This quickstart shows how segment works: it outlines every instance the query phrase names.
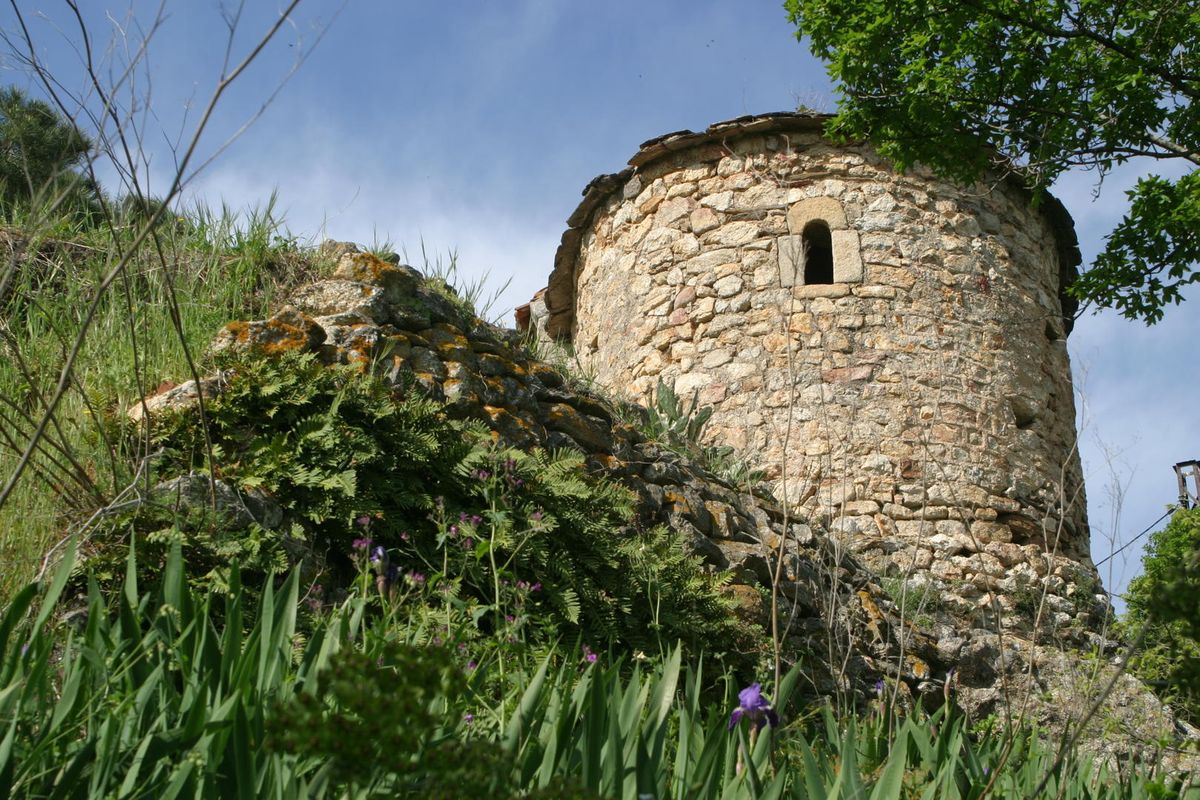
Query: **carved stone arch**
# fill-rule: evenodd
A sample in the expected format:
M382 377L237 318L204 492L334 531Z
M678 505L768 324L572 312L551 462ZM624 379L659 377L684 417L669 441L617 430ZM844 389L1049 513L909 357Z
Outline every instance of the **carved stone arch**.
M825 227L829 231L833 265L832 282L837 283L861 282L863 278L863 267L861 257L858 232L849 228L842 204L832 197L814 197L797 202L789 210L787 216L789 235L779 237L777 243L781 282L784 287L805 285L805 229L814 230L811 226Z
M800 201L791 206L787 214L788 228L790 234L797 235L801 234L805 227L812 222L819 221L824 222L831 231L847 229L847 223L845 212L841 203L835 199L827 197L817 197Z

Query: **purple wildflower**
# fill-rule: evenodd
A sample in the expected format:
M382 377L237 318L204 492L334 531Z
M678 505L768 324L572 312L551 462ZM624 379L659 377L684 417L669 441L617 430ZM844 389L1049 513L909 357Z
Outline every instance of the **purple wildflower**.
M542 520L544 515L542 511L538 510L530 514L530 519L534 521L534 522L538 522Z
M372 518L368 515L364 514L355 519L356 524L363 528L367 528L371 524Z
M352 543L352 549L359 552L367 551L373 546L373 540L368 537L363 537L361 538L356 538Z
M411 571L407 573L406 578L408 582L415 586L421 586L425 584L426 580L426 576L419 572Z
M462 543L463 548L466 550L470 550L474 548L474 543L472 538L468 537Z
M463 715L463 721L468 725L472 724L475 718L474 714L468 712Z
M751 719L753 726L753 730L758 730L765 724L770 724L773 728L779 724L779 718L767 699L763 697L760 683L754 683L739 692L739 706L732 712L728 728L732 729L744 718Z
M469 518L472 525L479 525L483 520L481 516L477 515L473 515Z
M377 546L371 551L370 560L373 563L378 563L382 561L386 558L386 550L381 546Z
M530 593L536 593L542 591L542 584L539 582L535 582L529 589Z
M595 663L598 659L598 655L590 649L589 645L583 644L582 649L585 661L590 664Z
M466 665L466 669L469 671L474 671L477 667L477 662L473 660L469 660Z
M874 685L874 691L877 696L882 696L885 686L883 679L878 679Z

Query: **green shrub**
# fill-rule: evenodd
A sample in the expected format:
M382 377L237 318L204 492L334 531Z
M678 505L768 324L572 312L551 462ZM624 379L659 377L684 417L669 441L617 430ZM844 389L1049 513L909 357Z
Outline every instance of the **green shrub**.
M710 406L700 407L698 389L686 405L676 392L673 385L659 379L653 405L637 409L639 417L636 422L646 437L662 446L695 460L713 473L735 485L750 486L760 483L765 479L765 473L754 468L731 447L726 445L703 445L701 441L704 429L715 410Z
M882 578L881 585L884 591L903 611L908 620L922 627L930 627L936 622L936 616L943 610L942 593L931 583L909 580L900 577Z
M42 207L90 221L98 220L98 186L78 170L93 147L88 138L72 123L45 102L31 98L15 87L0 88L0 213L11 220L18 207L27 214L33 207Z
M1134 673L1155 686L1183 717L1194 723L1200 722L1200 508L1177 510L1165 528L1152 534L1143 559L1143 574L1131 581L1126 597L1127 611L1121 621L1120 629L1128 639L1136 638L1144 628L1141 652L1131 661Z
M151 569L176 541L183 549L190 577L200 585L220 590L235 559L248 574L262 576L306 552L309 581L321 584L323 599L334 601L360 570L359 555L377 552L380 585L388 589L416 573L472 613L481 630L543 641L557 636L578 637L598 648L614 643L654 653L677 639L711 654L752 658L752 633L733 621L718 578L706 574L676 535L663 528L640 530L631 524L633 494L616 482L585 471L583 456L574 452L519 451L496 444L484 426L449 420L438 405L411 391L394 390L374 375L351 366L326 367L308 353L271 358L239 355L219 365L232 377L224 393L207 404L208 435L194 412L165 419L154 435L163 452L156 470L159 478L215 470L223 482L268 495L283 508L285 523L270 531L258 526L227 529L198 510L199 518L148 505L115 522L101 541L121 541L131 529L141 541L142 562ZM92 566L112 576L123 557L122 548L101 546Z

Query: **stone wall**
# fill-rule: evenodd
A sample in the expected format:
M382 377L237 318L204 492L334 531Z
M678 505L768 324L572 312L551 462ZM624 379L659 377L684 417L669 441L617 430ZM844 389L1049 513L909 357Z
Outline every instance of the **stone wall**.
M715 409L707 436L749 454L774 478L781 500L801 504L881 574L900 574L932 585L963 606L981 605L998 592L1012 611L1023 588L1049 578L1062 594L1095 592L1080 466L1076 453L1074 402L1065 340L1071 321L1061 291L1079 259L1069 218L1052 197L1035 209L1024 189L999 179L991 186L957 187L918 169L900 175L866 145L834 146L820 136L821 117L785 114L734 120L699 134L673 134L645 144L625 172L594 180L569 225L550 280L542 323L552 335L570 338L582 369L600 383L638 402L648 402L660 379ZM835 284L801 285L794 272L804 256L784 251L798 240L797 215L830 216L836 259L858 258L848 269L835 265ZM1062 624L1072 616L1072 605L1064 600L1048 611Z
M765 630L769 627L767 597L779 562L779 612L786 620L784 650L789 660L805 659L811 685L824 692L862 690L884 675L903 685L904 692L941 691L940 683L971 639L955 636L939 650L936 632L907 623L868 569L820 530L788 515L764 486L734 485L685 456L648 439L626 420L638 413L581 386L569 372L532 356L520 334L489 325L468 312L449 288L426 279L410 267L382 260L349 244L330 242L322 250L338 262L330 278L301 288L270 319L232 322L217 334L209 350L244 349L270 357L289 351L314 352L327 364L360 364L402 389L411 386L441 403L450 417L482 421L504 444L518 448L569 449L585 454L588 469L621 482L637 496L636 515L628 524L642 528L665 525L678 533L709 570L726 574L736 613ZM199 394L216 395L234 376L227 372L173 386L136 404L129 413L134 420L195 406ZM279 511L265 495L244 493L219 482L217 499L222 508L270 508L253 518L281 524ZM207 503L208 474L172 479L156 487L154 496L188 498L200 489L202 506ZM231 524L246 523L235 513Z
M338 264L331 277L296 291L289 304L267 320L231 323L217 335L212 349L239 348L270 355L295 350L317 353L327 363L356 363L403 388L412 385L445 403L448 415L486 422L496 437L513 446L571 448L585 454L590 469L621 481L640 498L632 525L666 524L679 532L710 569L726 572L738 615L769 628L771 585L779 562L779 620L785 654L805 667L803 690L871 697L877 679L903 703L925 698L935 707L948 695L977 718L1021 710L1045 729L1056 731L1081 720L1111 679L1115 690L1088 725L1084 749L1125 759L1136 753L1152 758L1163 737L1196 734L1178 728L1169 711L1131 676L1116 674L1115 644L1100 635L1107 611L1102 599L1070 592L1077 586L1053 575L1063 565L1039 553L1041 565L1023 591L984 591L975 605L960 606L918 584L882 575L831 536L818 519L806 522L789 513L765 488L736 485L651 440L625 421L635 410L585 388L571 373L533 357L519 334L496 328L471 315L451 292L408 267L384 261L348 245L329 243L322 250ZM194 405L198 396L219 393L235 376L224 372L166 389L130 409L136 419ZM249 496L219 481L218 496L267 527L281 524L282 515L266 495ZM198 503L208 506L209 475L166 481L153 494L176 498L200 490ZM1043 598L1047 607L1072 609L1066 622L1037 612ZM1001 629L1005 608L1015 608L1009 617L1021 623ZM1081 659L1079 647L1092 649L1094 659ZM1173 756L1167 763L1173 769L1187 765Z

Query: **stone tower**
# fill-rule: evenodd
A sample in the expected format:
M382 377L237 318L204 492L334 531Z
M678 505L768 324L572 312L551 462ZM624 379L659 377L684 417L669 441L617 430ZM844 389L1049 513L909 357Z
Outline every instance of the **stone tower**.
M836 145L821 137L824 115L784 113L742 118L651 140L640 147L624 171L592 180L569 221L545 293L533 305L534 323L552 338L569 341L581 367L616 393L647 403L661 378L714 410L707 437L739 448L775 481L776 495L823 522L876 570L934 584L966 604L1038 581L1060 583L1052 593L1093 577L1066 342L1075 305L1063 293L1080 260L1071 219L1058 201L1046 196L1038 203L1013 179L960 187L918 168L901 175L866 143Z

